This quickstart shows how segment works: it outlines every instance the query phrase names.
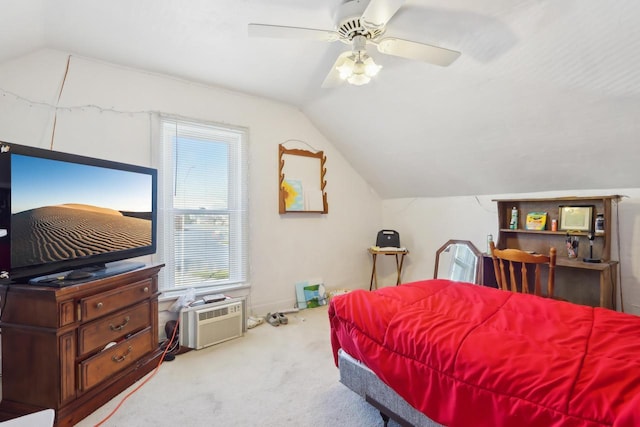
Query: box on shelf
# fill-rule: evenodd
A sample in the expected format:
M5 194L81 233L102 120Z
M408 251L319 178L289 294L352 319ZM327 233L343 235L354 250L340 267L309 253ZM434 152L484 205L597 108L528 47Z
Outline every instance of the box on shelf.
M525 230L544 230L546 226L547 214L546 212L531 212L526 215Z

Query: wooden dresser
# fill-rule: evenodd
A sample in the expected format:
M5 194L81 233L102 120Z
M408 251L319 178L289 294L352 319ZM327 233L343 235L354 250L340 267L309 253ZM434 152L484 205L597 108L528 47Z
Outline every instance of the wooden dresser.
M3 420L50 407L56 411L55 426L73 426L155 368L160 360L161 352L158 345L158 273L164 265L154 265L114 276L60 288L15 284L4 286L2 290L2 394L0 413Z

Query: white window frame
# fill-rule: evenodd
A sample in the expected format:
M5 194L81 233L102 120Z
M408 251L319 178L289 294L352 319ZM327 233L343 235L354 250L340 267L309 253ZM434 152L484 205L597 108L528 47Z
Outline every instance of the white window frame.
M158 190L158 256L165 265L160 275L159 286L161 292L168 297L184 293L191 288L195 288L197 294L216 293L249 287L248 249L248 133L246 129L161 115L159 119L159 155L161 159L158 168L159 181ZM174 145L176 137L186 133L191 136L195 133L202 140L229 144L228 167L228 206L224 209L214 209L194 210L182 209L174 207L175 173ZM176 284L176 276L175 217L182 214L199 215L229 215L229 277L225 279L212 279L181 286Z

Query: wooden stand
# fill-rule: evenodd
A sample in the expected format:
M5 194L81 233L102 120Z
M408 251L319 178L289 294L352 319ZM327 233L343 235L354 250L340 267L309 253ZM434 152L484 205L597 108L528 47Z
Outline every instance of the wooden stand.
M154 265L114 276L80 284L59 288L22 284L3 285L2 336L2 401L0 405L0 417L5 420L47 408L55 409L55 426L73 426L159 365L161 353L158 344L158 272L164 265Z
M410 251L406 250L407 249L394 251L377 250L370 248L368 250L372 257L372 271L370 283L370 290L372 290L375 284L375 289L379 288L378 287L377 280L376 267L377 255L381 254L384 255L395 255L397 278L396 282L396 286L401 283L401 273L405 255Z

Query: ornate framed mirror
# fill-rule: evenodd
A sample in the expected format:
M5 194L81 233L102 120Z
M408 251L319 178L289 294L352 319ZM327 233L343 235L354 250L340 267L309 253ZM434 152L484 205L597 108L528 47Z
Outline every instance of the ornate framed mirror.
M279 213L304 212L328 214L327 195L325 191L326 183L325 177L326 173L326 157L322 151L314 152L301 149L287 149L280 143L279 148Z
M434 278L454 280L478 284L481 278L482 260L482 254L470 241L464 240L449 240L437 250L435 261Z

